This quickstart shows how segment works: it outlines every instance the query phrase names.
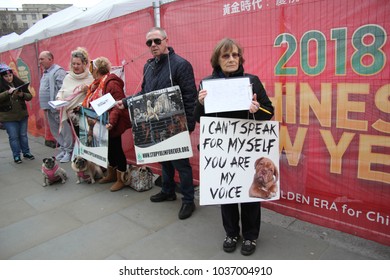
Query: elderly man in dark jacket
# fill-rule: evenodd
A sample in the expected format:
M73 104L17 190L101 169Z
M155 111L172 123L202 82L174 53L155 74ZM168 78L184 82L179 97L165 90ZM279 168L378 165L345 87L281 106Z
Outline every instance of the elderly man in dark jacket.
M196 101L197 93L193 69L190 63L175 53L172 47L168 47L168 38L164 29L155 27L146 34L146 45L150 48L153 58L149 59L145 65L143 71L144 77L142 85L142 89L137 95L178 85L180 88L185 109L188 129L191 133L195 127L194 110ZM179 172L181 192L183 196L182 202L182 206L179 212L179 219L185 219L190 217L195 209L194 198L194 191L192 169L188 158L162 162L162 189L160 193L154 195L150 198L152 202L172 201L176 199L175 189L176 185L174 179L175 169ZM123 99L119 106L127 107L127 100Z

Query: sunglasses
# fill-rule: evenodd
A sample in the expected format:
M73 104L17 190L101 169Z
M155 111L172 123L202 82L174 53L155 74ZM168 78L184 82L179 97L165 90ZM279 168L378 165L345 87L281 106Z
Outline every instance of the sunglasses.
M93 69L93 59L90 63L89 67L89 71L92 75Z
M89 67L89 71L92 75L94 69L97 69L98 68L96 64L96 61L95 60L91 60L90 63Z
M157 45L160 45L162 41L166 39L167 38L161 39L157 38L155 39L150 39L146 41L146 45L149 47L151 47L153 42Z
M242 56L238 53L236 53L226 54L228 53L224 54L221 56L222 59L227 60L231 57L234 59L237 59L241 57Z

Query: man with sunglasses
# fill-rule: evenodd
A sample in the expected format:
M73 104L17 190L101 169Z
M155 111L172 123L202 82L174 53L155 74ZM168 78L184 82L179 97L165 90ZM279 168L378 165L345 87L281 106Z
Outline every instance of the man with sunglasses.
M146 44L154 57L149 59L144 66L142 88L138 94L142 94L177 85L180 87L181 92L186 114L188 130L191 132L195 129L195 120L193 114L196 102L197 92L192 65L186 60L175 53L172 47L168 46L169 39L165 30L158 27L153 27L146 35ZM183 195L181 208L179 212L179 219L185 219L190 217L195 209L194 198L194 191L192 169L188 158L162 162L162 190L157 194L150 197L151 202L173 201L177 199L175 191L176 184L174 180L175 169L178 171L180 179L180 186L182 195ZM126 97L117 105L121 108L127 107Z

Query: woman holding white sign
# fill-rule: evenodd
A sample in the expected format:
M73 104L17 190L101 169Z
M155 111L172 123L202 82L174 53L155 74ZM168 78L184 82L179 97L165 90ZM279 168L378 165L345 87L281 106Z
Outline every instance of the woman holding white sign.
M206 89L202 89L203 86L201 81L195 112L195 117L198 123L201 116L206 116L222 118L252 119L261 120L270 120L274 114L274 109L259 78L256 76L244 72L243 63L244 63L243 50L237 42L228 38L224 38L215 47L211 57L211 65L213 69L212 75L205 78L203 80L226 78L234 78L245 77L249 78L253 93L253 98L249 105L249 110L224 111L209 113L205 114L205 98L208 94ZM256 242L258 238L260 230L261 210L260 202L251 202L247 203L221 204L221 211L223 224L226 234L223 244L223 250L226 252L233 252L236 248L237 243L240 237L240 227L239 222L241 217L242 232L243 240L241 247L241 253L244 255L251 255L256 250ZM221 96L221 101L227 97ZM242 208L239 212L239 204Z
M124 176L127 166L127 161L122 146L122 134L129 128L131 128L131 124L128 110L121 110L116 107L114 107L109 110L109 123L106 124L106 127L109 132L108 151L108 158L109 164L106 175L98 183L104 183L115 182L110 189L112 191L118 191L124 187ZM124 89L124 83L122 79L115 74L111 73L111 63L106 57L99 57L92 61L91 60L90 71L95 79L92 84L88 87L88 91L82 105L87 108L91 107L91 102L106 94L110 93L115 100L121 100L125 98Z

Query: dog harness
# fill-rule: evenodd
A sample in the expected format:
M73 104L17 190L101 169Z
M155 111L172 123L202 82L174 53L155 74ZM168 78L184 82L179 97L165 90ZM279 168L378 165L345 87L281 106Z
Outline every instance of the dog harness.
M83 171L79 171L78 173L77 171L77 176L85 180L91 179L90 178L90 176Z
M60 180L61 177L59 175L55 175L56 171L59 169L59 165L57 164L52 168L54 169L47 169L46 167L42 166L42 171L47 177L50 182L54 182Z

